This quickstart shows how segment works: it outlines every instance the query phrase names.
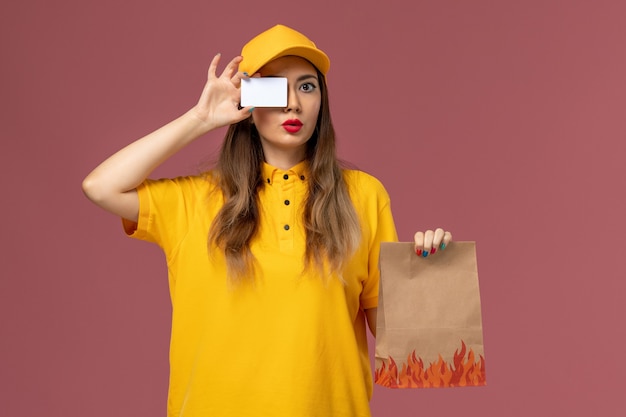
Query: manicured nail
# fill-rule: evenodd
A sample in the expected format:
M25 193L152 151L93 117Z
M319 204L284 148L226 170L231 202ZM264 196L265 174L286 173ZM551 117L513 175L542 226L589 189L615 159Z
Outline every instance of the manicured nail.
M443 241L440 246L440 249L443 250L446 248L446 245Z
M434 247L433 247L430 252L430 254L432 254L436 253L437 249Z
M428 255L428 251L424 250L422 254L422 255L425 259Z
M252 113L255 108L256 107L253 107L249 109L249 112Z
M416 255L419 256L423 255L422 254L422 250L421 249L417 249L416 251Z
M246 76L250 75L246 72L243 72L244 77L245 76Z

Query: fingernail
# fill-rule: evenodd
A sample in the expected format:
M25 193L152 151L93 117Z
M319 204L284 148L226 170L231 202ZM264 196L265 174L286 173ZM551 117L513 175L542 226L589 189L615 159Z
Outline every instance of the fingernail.
M446 245L443 241L440 246L440 249L443 250L446 248Z
M243 72L244 77L245 76L246 76L250 75L246 72Z
M416 251L416 255L419 256L423 255L422 254L422 250L421 249L417 249Z
M252 113L255 108L256 107L253 107L249 109L249 112Z
M437 249L434 247L433 247L430 252L430 254L432 254L436 253Z
M422 255L425 259L428 255L428 251L424 250L422 254Z

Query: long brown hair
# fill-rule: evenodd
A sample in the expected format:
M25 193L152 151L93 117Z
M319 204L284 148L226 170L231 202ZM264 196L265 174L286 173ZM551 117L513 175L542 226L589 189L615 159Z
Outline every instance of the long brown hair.
M344 180L342 169L336 156L335 135L330 113L327 87L324 76L318 71L321 96L321 104L315 130L311 138L307 141L305 157L309 164L308 191L302 215L306 234L306 249L304 257L304 268L313 267L324 275L328 273L340 273L343 265L356 249L360 241L360 224ZM224 204L213 221L208 238L210 246L216 246L224 251L230 280L234 283L254 278L254 257L249 247L258 229L259 217L258 190L264 186L261 169L264 158L259 134L249 119L229 126L215 171L219 186L224 197Z

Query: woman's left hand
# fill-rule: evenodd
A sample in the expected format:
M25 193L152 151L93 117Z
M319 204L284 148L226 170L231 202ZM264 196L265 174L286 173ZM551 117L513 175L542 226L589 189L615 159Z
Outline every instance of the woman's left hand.
M425 232L418 232L414 234L415 246L415 251L418 256L426 257L435 253L439 250L443 250L448 246L452 239L451 233L440 228L433 230L428 230Z

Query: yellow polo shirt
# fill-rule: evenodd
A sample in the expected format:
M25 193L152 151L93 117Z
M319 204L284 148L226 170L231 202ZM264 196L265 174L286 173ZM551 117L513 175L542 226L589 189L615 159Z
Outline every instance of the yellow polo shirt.
M378 180L360 171L346 170L344 176L361 223L362 240L360 246L342 273L343 283L336 277L326 281L311 271L302 272L305 236L301 218L302 207L307 191L306 163L302 163L285 172L265 164L263 168L264 186L260 193L260 227L251 247L259 268L256 285L228 286L224 258L218 251L207 251L207 238L212 220L223 203L220 192L214 192L212 175L147 181L138 188L140 207L138 223L124 222L125 231L133 237L157 243L166 254L173 311L170 353L170 379L168 401L168 417L370 417L369 402L372 392L372 379L367 349L366 326L363 309L377 307L379 274L378 259L380 242L397 240L388 194Z

